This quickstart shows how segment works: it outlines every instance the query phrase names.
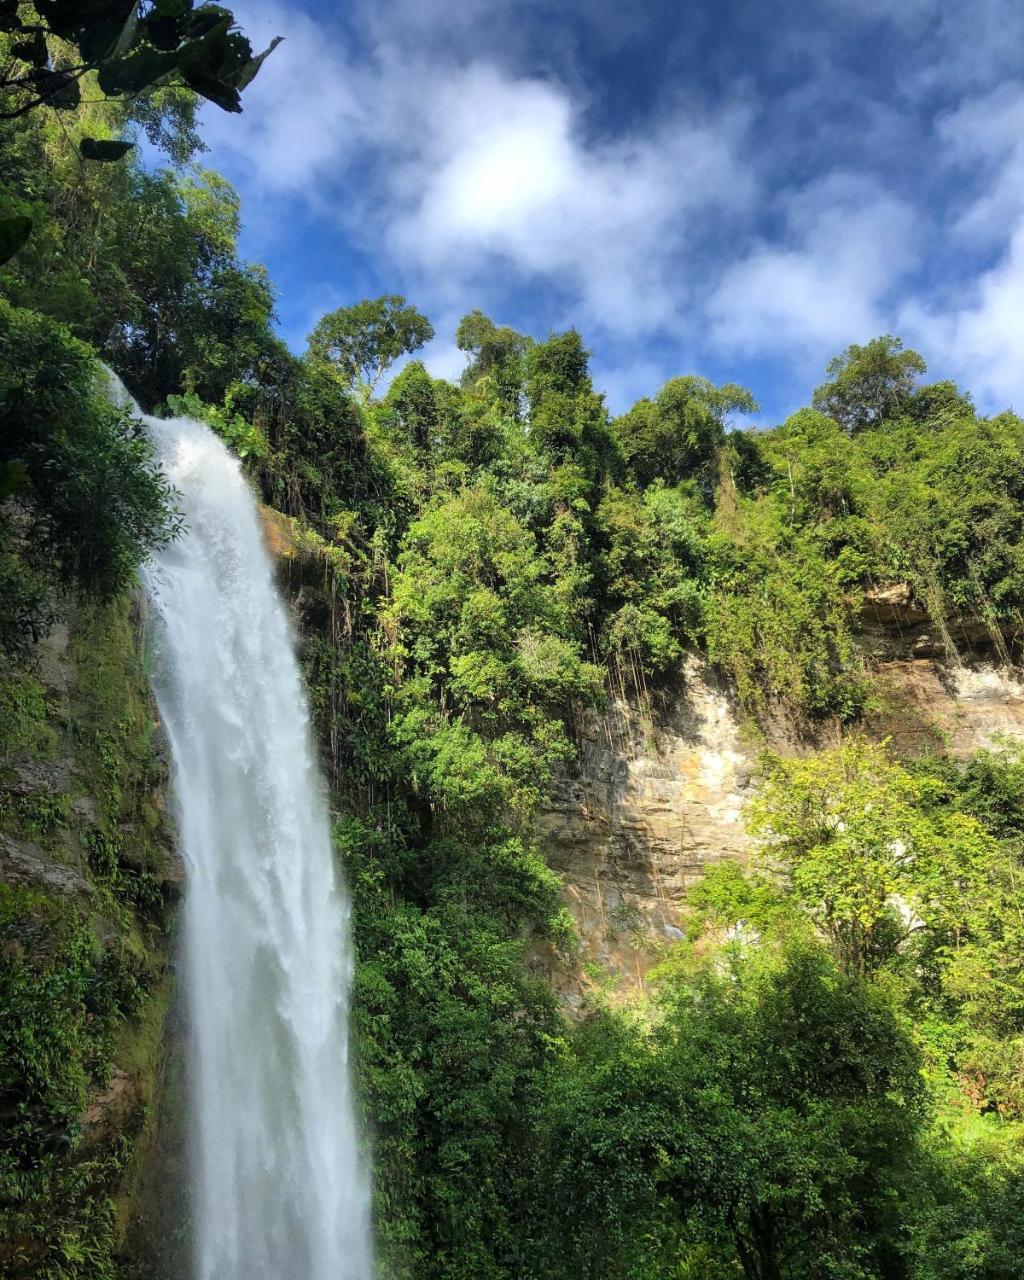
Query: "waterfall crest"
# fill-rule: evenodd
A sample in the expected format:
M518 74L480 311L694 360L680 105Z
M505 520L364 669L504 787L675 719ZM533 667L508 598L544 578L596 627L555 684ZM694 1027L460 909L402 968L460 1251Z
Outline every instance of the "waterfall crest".
M347 1057L348 999L352 966L348 899L334 869L325 794L316 764L305 699L286 614L275 588L255 503L237 462L206 425L187 419L159 420L142 415L162 465L180 495L187 532L152 558L143 575L154 618L155 692L172 751L174 800L189 879L184 915L186 981L191 1026L192 1193L197 1280L370 1280L369 1182L360 1163Z

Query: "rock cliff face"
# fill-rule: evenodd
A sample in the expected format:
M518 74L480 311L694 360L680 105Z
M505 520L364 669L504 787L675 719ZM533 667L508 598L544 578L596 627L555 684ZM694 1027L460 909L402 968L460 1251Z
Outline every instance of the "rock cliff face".
M731 694L698 659L690 659L660 714L619 699L582 726L579 766L558 783L539 825L539 840L551 864L564 875L566 898L583 942L579 968L546 955L538 959L569 1008L577 1006L595 965L627 986L641 982L661 943L681 939L686 892L709 864L724 859L748 859L753 851L742 813L755 778L758 752L764 737L747 728ZM1024 739L1024 672L1000 660L983 627L964 624L944 634L922 615L911 612L899 587L867 601L861 639L866 657L874 669L878 699L863 728L871 737L891 739L895 751L908 756L934 751L963 758L1002 739ZM776 722L763 732L773 750L796 754L812 744L794 728ZM839 732L833 725L820 728L812 745L822 745ZM961 656L948 657L950 640Z
M559 782L538 825L538 838L549 862L565 879L567 900L582 939L583 961L631 981L641 980L656 944L682 938L680 911L688 886L701 876L706 865L724 858L746 858L751 845L742 820L743 799L750 786L755 751L743 735L732 699L702 664L692 658L686 665L682 683L660 715L620 699L613 700L604 714L588 716L582 727L578 768ZM575 981L555 966L551 976L571 1005Z
M80 1237L96 1256L98 1270L120 1253L136 1208L136 1185L152 1140L164 1049L163 1026L172 990L169 960L172 921L185 876L166 811L167 755L143 672L137 621L124 602L103 610L63 604L60 619L22 668L6 668L0 696L0 976L5 982L3 1046L15 1046L32 1087L6 1097L20 1118L8 1135L32 1171L0 1209L0 1275L15 1277L52 1273L62 1240ZM66 1116L56 1133L51 1087L59 1074ZM60 1152L50 1168L48 1151Z
M744 804L756 782L759 752L766 745L783 755L820 747L839 737L838 725L822 724L814 729L781 720L749 727L730 689L699 658L691 657L656 709L618 697L600 714L589 714L578 727L579 757L555 785L537 824L537 838L549 864L564 877L566 902L576 922L582 951L572 962L545 947L534 952L534 964L554 985L567 1009L577 1008L588 985L611 974L625 988L643 981L662 944L682 939L686 894L708 865L724 859L748 860L755 851L745 825ZM1024 671L1008 660L1012 637L994 636L982 620L967 617L936 626L904 584L889 584L866 594L858 626L859 646L874 675L876 698L862 728L873 738L890 740L898 754L948 753L961 759L1004 738L1024 739ZM302 631L323 624L324 566L315 546L304 543L291 519L264 508L264 535Z

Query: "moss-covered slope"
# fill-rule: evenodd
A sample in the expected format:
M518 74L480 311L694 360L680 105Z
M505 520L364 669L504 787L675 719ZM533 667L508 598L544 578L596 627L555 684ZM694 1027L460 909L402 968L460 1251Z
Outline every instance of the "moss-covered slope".
M181 880L164 806L167 771L128 600L105 607L62 608L60 620L23 666L6 670L0 696L0 1132L0 1270L5 1276L100 1280L118 1274L118 1253L132 1210L133 1192L152 1120L161 1055L161 1031L171 992L168 965L169 926Z

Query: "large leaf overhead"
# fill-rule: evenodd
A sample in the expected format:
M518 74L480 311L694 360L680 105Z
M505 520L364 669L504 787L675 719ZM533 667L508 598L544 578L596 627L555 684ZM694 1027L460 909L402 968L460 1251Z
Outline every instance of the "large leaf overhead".
M102 90L109 95L135 94L173 72L177 64L176 54L161 52L153 48L143 47L125 57L119 58L103 63L99 70L99 83Z
M33 226L32 218L24 214L0 219L0 264L6 262L20 249L30 236Z
M281 39L277 38L257 56L248 40L236 27L233 13L222 5L191 0L39 0L33 10L15 0L0 0L0 30L12 33L9 62L0 73L0 118L15 118L42 105L70 109L81 101L76 82L87 71L96 71L101 89L107 96L136 98L170 82L182 83L228 112L241 111L240 95ZM52 65L51 35L76 48L56 67Z
M84 159L103 161L111 161L119 159L134 147L134 143L129 140L99 140L87 137L82 139L79 145L80 153Z

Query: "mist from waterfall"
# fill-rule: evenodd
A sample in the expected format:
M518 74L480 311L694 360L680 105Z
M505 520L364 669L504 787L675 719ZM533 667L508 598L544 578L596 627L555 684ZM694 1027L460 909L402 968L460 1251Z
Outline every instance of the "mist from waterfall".
M306 703L285 608L277 594L254 499L235 459L208 427L196 421L143 416L163 467L178 492L187 531L154 556L143 574L153 615L156 697L172 751L174 800L189 881L184 911L185 970L190 1032L189 1058L193 1183L191 1189L196 1280L369 1280L372 1273L369 1182L360 1157L347 1056L347 1017L352 968L348 899L335 871L324 789L315 758Z

